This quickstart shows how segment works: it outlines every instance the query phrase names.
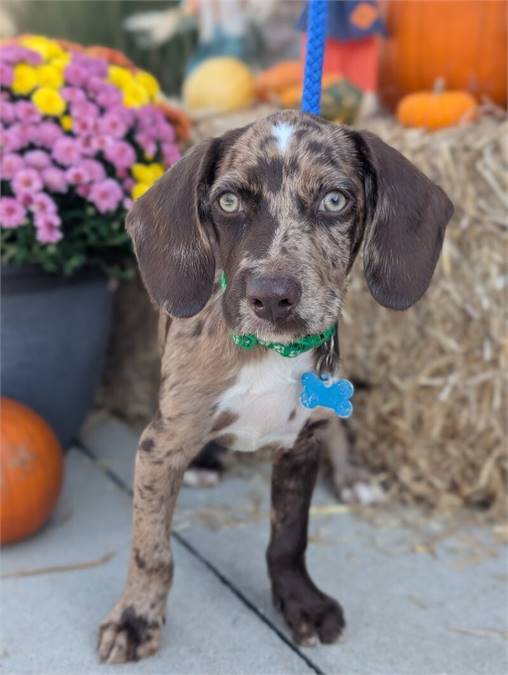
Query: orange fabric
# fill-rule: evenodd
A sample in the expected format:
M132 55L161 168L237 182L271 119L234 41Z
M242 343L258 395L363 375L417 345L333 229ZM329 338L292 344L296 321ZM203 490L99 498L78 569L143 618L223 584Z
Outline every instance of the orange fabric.
M350 16L350 22L359 28L365 30L371 27L372 23L379 17L379 9L376 7L367 3L360 3L353 11Z
M378 36L370 36L359 40L348 42L342 42L332 39L326 40L323 71L323 75L340 75L365 92L376 92L378 83L378 67L380 47L380 42ZM305 58L306 35L302 39L302 58Z

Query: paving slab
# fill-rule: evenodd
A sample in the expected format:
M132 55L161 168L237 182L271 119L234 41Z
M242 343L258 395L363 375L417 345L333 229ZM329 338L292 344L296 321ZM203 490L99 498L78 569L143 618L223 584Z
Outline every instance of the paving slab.
M50 523L35 537L2 550L2 598L0 671L12 675L27 673L105 674L110 673L244 674L313 672L297 653L289 647L201 562L177 542L173 545L176 565L175 584L160 654L128 666L106 666L98 664L95 648L97 626L119 595L125 582L130 534L131 508L129 496L106 476L98 466L77 450L71 450L67 456L64 493ZM48 570L49 566L72 566L77 564L84 565L80 570ZM24 572L29 576L9 576Z
M455 675L498 675L508 672L508 561L506 550L494 537L491 529L475 527L468 523L442 521L414 510L405 510L370 522L336 503L320 485L313 503L308 561L314 580L322 589L340 599L346 611L348 626L343 640L337 645L302 650L321 672L372 675L429 675L434 672ZM286 630L271 605L264 559L269 527L268 514L269 480L266 467L256 468L252 478L242 469L239 475L227 476L218 487L206 490L182 489L174 525L181 535L205 558L218 569L279 629ZM104 418L86 429L84 440L107 466L128 486L132 480L133 456L137 442L136 436L120 422Z

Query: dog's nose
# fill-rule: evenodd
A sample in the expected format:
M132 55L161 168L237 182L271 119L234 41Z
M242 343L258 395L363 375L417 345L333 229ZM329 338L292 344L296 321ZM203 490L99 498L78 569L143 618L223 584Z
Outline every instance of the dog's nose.
M301 297L302 290L299 282L292 278L279 276L275 277L263 277L252 278L248 281L246 291L248 300L255 314L260 318L276 322L284 319L288 317L292 310L298 303Z

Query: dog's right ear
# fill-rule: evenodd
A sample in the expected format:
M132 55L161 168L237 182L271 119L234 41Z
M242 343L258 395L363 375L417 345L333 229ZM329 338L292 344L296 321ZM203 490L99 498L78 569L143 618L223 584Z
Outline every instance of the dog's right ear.
M215 261L203 221L204 217L200 203L212 178L213 168L216 163L220 139L210 139L195 146L157 181L134 205L127 216L126 225L132 239L144 283L151 297L163 310L176 317L189 317L198 313L204 306L211 295L215 272Z

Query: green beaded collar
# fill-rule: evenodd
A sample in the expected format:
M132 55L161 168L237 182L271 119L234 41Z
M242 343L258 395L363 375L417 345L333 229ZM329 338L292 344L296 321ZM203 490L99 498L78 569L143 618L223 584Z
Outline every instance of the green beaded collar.
M258 345L274 351L280 355L287 358L294 358L305 352L316 348L328 341L336 334L336 325L334 324L320 333L302 337L290 343L286 343L266 341L259 338L253 334L241 334L231 333L230 337L236 346L246 350L251 350ZM227 288L227 281L224 271L220 278L220 286L223 291Z

